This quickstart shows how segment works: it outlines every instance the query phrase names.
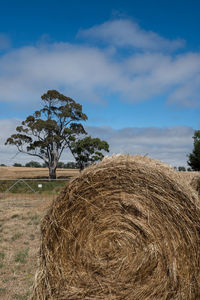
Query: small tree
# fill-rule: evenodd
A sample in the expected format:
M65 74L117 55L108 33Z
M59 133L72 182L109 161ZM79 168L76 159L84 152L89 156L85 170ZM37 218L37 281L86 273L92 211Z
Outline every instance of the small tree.
M186 171L186 168L183 166L179 166L178 169L178 171Z
M39 162L35 161L31 161L27 163L26 162L25 167L37 168L41 168L42 167Z
M109 146L107 142L98 138L92 138L91 136L87 136L87 137L72 142L70 146L70 149L73 155L80 170L82 170L87 166L92 163L94 163L100 160L104 157L103 153L101 151L103 150L107 152L109 152Z
M200 171L200 130L196 130L194 133L193 139L194 141L194 146L193 151L192 153L188 155L188 162L187 160L188 165L192 168L192 170L196 171Z
M28 116L25 121L22 122L22 126L18 126L16 129L17 133L8 138L5 144L15 145L17 147L18 151L24 153L41 158L46 164L49 169L49 177L52 179L56 178L56 169L63 150L68 147L71 142L75 140L79 134L87 134L80 122L87 120L87 116L82 111L82 106L69 97L64 96L55 90L50 90L41 97L43 107L32 115Z
M64 168L69 169L77 169L78 167L76 162L67 162L64 166Z
M22 164L20 163L14 163L13 166L16 167L22 167Z
M58 162L57 167L58 168L64 168L65 166L64 162Z

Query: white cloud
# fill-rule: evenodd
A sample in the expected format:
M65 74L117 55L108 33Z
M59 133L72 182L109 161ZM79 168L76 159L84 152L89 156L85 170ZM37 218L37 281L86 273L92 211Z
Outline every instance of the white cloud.
M127 60L126 65L129 71L129 76L133 76L132 84L129 87L133 93L132 101L136 101L143 100L164 94L164 93L169 94L169 99L172 104L174 102L183 105L191 106L199 101L199 87L200 65L200 53L189 53L180 55L173 57L159 53L160 54L151 54L140 54L132 57ZM177 92L181 90L187 90L187 93L181 92L183 93Z
M181 127L157 128L125 128L118 130L116 130L110 127L86 127L87 133L94 137L98 137L107 141L110 146L110 151L109 155L119 153L147 155L153 158L158 159L174 166L178 166L187 165L187 155L192 151L193 145L193 141L192 137L194 132L193 128L180 126ZM11 165L15 162L19 162L23 164L31 160L36 160L38 159L25 154L17 154L17 148L14 146L5 146L4 143L9 136L15 132L16 126L20 125L20 120L14 119L6 119L4 120L0 120L0 128L3 128L0 138L0 151L1 157L0 164L3 163L7 165ZM73 158L69 151L65 151L60 161L72 161Z
M85 95L92 99L99 99L95 89L102 87L106 88L118 81L119 81L120 73L119 67L114 63L110 63L108 57L98 49L90 47L84 47L65 44L55 44L45 47L26 47L10 53L4 56L0 61L0 79L1 99L8 101L28 101L28 93L33 99L33 97L49 88L61 88L63 90L72 92L72 94L79 95L84 91Z
M139 25L129 20L123 19L118 19L120 20L109 21L99 25L93 27L86 30L80 30L77 36L80 37L87 38L98 39L115 46L120 47L128 47L145 50L154 50L152 51L165 50L172 51L180 48L184 46L184 41L179 39L171 41L160 36L156 33L151 31L147 31L140 28Z
M176 104L189 107L198 105L200 97L199 98L200 92L200 75L198 72L192 79L188 80L187 84L185 84L181 85L174 90L170 95L168 99L168 103Z

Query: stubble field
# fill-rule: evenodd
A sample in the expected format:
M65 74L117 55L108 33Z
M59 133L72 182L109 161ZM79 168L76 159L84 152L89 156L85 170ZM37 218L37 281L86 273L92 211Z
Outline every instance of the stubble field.
M7 179L26 178L47 178L48 176L48 169L46 168L38 168L18 167L9 167L5 166L5 167L0 166L0 179ZM64 178L76 176L79 172L79 170L75 169L57 169L57 177L60 178Z
M0 299L10 300L11 299L28 299L30 289L34 279L34 275L36 270L40 240L40 221L51 201L46 198L45 202L40 202L36 207L34 202L30 207L1 207L0 212Z

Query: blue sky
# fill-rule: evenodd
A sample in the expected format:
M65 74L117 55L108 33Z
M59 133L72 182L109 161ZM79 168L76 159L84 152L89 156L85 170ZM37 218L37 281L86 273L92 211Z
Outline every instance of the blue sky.
M200 1L169 0L111 1L78 0L70 1L66 0L20 1L9 0L1 2L0 23L0 127L5 128L0 135L0 163L13 164L15 149L3 145L7 137L22 120L40 106L40 96L49 89L55 89L73 98L83 105L83 110L88 116L87 128L89 133L107 139L110 144L111 154L121 152L148 155L173 165L186 165L187 155L192 149L192 136L195 129L199 129L200 77L200 42L198 36L200 29L199 13L200 9ZM21 162L30 161L30 157L20 154L16 159ZM69 160L70 156L66 152L62 160Z

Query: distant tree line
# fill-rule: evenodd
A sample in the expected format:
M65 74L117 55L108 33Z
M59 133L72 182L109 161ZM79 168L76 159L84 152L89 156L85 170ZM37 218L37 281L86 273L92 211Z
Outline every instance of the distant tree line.
M29 162L24 165L20 163L17 163L17 162L12 165L15 167L23 167L40 168L46 168L48 167L45 163L41 164L39 162L35 161L31 161ZM68 169L77 169L79 168L77 163L75 162L68 162L66 163L62 162L58 162L58 164L57 168ZM0 166L4 166L6 165L2 164Z
M176 167L175 165L174 169L178 171L188 171L189 172L193 170L189 167L187 168L183 166L180 166Z
M45 163L41 164L39 162L35 161L31 161L23 165L21 163L17 163L17 162L12 165L15 167L25 167L40 168L44 168L48 167ZM62 162L58 162L58 168L67 169L78 169L80 168L78 163L76 162L68 162L66 163ZM189 171L187 172L193 171L191 167L186 168L185 166L174 166L176 167L172 167L177 171ZM7 166L4 164L0 164L0 166Z

